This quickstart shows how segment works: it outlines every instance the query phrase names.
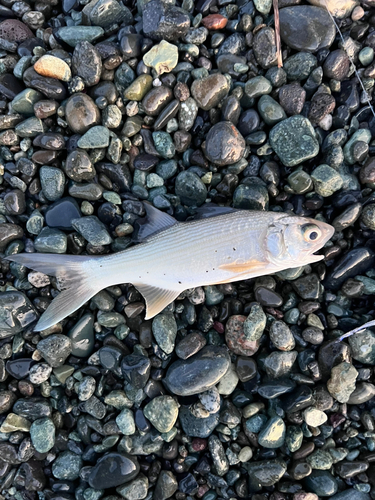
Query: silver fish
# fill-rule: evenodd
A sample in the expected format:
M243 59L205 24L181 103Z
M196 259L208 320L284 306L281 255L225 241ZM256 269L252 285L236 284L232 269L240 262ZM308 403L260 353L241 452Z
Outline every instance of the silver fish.
M221 215L210 216L188 222L178 222L172 217L146 203L148 223L141 227L139 235L143 242L121 252L104 256L82 256L35 253L13 255L6 258L43 273L57 277L61 292L52 302L35 327L36 332L47 329L75 311L103 288L123 283L132 283L146 299L146 319L151 319L177 298L182 291L199 286L227 283L261 276L323 260L322 255L313 255L333 236L334 228L323 222L282 213L274 212L221 209Z

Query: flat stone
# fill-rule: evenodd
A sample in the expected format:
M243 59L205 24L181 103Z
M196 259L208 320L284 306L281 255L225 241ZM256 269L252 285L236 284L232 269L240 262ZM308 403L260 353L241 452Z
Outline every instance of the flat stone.
M230 358L227 351L223 348L212 346L206 346L195 355L185 360L179 360L172 363L168 370L165 378L165 382L170 391L175 394L183 396L198 394L205 391L218 383L225 374L229 367L230 362Z
M73 198L69 197L61 198L54 203L49 206L45 213L45 217L46 223L50 228L57 228L63 230L72 230L72 220L81 217L81 212L78 204Z
M317 193L324 197L329 197L334 193L342 188L343 184L343 180L340 174L333 168L324 164L320 165L312 172L311 177L313 181L315 190Z
M34 241L35 248L38 252L45 253L54 253L61 254L66 253L67 247L67 237L65 233L57 229L53 228L45 227L40 232Z
M351 13L356 5L357 5L357 1L355 0L307 0L312 4L323 8L324 9L328 9L331 14L338 19L342 19L348 17Z
M160 347L165 353L170 354L173 352L175 344L175 340L177 333L177 325L173 315L169 314L158 314L154 319L152 323L152 331L157 343Z
M165 500L173 496L173 494L178 490L178 484L176 478L172 472L164 470L162 470L159 475L154 492L154 498L160 500Z
M249 485L250 491L254 492L259 491L264 487L272 486L280 480L287 470L287 466L284 461L280 460L263 460L265 461L250 462L243 465L247 468L249 476Z
M286 431L286 427L284 421L279 417L273 417L268 420L266 424L262 429L258 436L258 441L259 445L265 448L270 449L275 449L279 448L284 444Z
M42 94L36 90L32 89L25 89L25 90L16 95L12 102L12 111L26 115L34 115L34 105L43 98Z
M125 26L129 24L133 21L133 17L130 11L127 7L120 3L115 0L101 0L97 1L95 0L88 5L93 4L89 11L89 15L92 26L100 26L104 28L108 27L116 23L120 23L124 22Z
M77 231L90 243L95 246L105 245L109 245L112 241L111 237L107 230L106 226L95 216L87 216L72 220L72 224L73 228Z
M187 12L183 9L174 5L164 3L159 0L152 0L145 5L143 12L143 31L146 37L149 37L155 40L159 40L163 39L169 41L175 41L179 38L184 36L188 32L190 25L190 19Z
M327 14L326 9L307 5L295 5L297 6L287 7L280 10L280 35L283 42L293 49L303 51L316 52L321 49L329 48L333 43L336 33L336 29L332 20Z
M142 500L146 498L148 492L149 482L147 477L140 473L135 479L128 483L124 485L117 487L116 491L124 498L127 500Z
M104 31L102 27L98 26L66 26L58 28L58 37L62 39L66 43L72 47L74 47L80 42L86 41L91 43L99 38L104 35Z
M102 126L98 125L91 128L80 138L77 144L79 148L85 149L104 148L108 147L109 143L109 131L107 127Z
M42 166L39 171L40 180L43 193L46 198L51 201L55 201L61 198L64 192L65 182L65 178L64 174L61 169L55 167L47 166Z
M319 144L315 136L314 130L308 119L300 115L296 115L282 121L273 127L270 133L269 139L272 147L284 165L290 167L295 166L307 160L316 156L319 152Z
M116 423L121 433L127 436L132 435L136 432L136 428L134 418L133 411L129 409L125 408L120 413L116 418Z
M55 426L51 418L43 418L42 419L38 419L33 422L30 429L30 435L32 443L37 452L42 453L46 453L52 449L54 445L55 441Z

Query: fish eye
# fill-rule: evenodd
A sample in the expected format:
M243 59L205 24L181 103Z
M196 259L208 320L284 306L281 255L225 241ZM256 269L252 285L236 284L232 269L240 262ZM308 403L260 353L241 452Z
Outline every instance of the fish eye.
M302 227L303 236L305 240L305 241L310 242L314 241L320 238L321 234L321 231L318 226L317 226L313 224L308 224L303 226Z

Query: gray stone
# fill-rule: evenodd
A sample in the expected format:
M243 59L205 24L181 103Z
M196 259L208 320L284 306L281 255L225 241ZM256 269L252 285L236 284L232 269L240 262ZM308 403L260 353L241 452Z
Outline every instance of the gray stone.
M80 233L88 242L94 246L109 245L112 241L111 237L107 230L106 226L95 216L87 216L81 218L72 220L72 225L76 231Z
M82 458L78 455L70 451L64 451L58 455L52 464L52 472L53 476L57 479L73 481L78 479L81 467L82 467Z
M71 353L71 340L64 335L60 334L55 334L47 337L39 341L37 345L37 349L45 360L54 368L63 365L66 359Z
M2 339L19 333L28 327L33 323L36 322L39 316L33 305L27 297L21 292L15 290L13 291L0 292L0 338Z
M160 396L156 397L149 402L144 408L144 415L160 433L166 433L170 431L173 427L177 419L178 415L178 405L174 398L167 396Z
M37 452L42 453L46 453L52 449L54 445L55 441L55 427L53 421L49 418L41 418L43 419L38 419L33 422L30 429L30 435L31 441L33 445Z
M159 346L165 353L170 354L173 352L175 344L175 340L177 333L177 325L174 316L171 314L159 314L153 319L152 326L152 331L155 338Z
M203 392L217 384L225 374L229 367L230 363L230 358L226 349L220 347L210 346L206 346L195 355L185 360L179 360L170 365L165 378L165 383L171 392L178 395L185 396L196 394Z

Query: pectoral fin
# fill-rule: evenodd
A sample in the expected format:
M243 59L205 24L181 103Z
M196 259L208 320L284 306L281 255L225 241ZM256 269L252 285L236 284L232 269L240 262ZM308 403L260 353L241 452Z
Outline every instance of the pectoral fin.
M265 270L268 263L256 260L257 259L253 259L248 261L237 261L226 264L223 264L218 267L222 270L229 271L235 273L257 272Z
M144 297L146 302L146 313L145 320L150 319L154 317L172 302L176 299L176 297L182 292L175 290L171 290L144 284L134 284L134 285Z

